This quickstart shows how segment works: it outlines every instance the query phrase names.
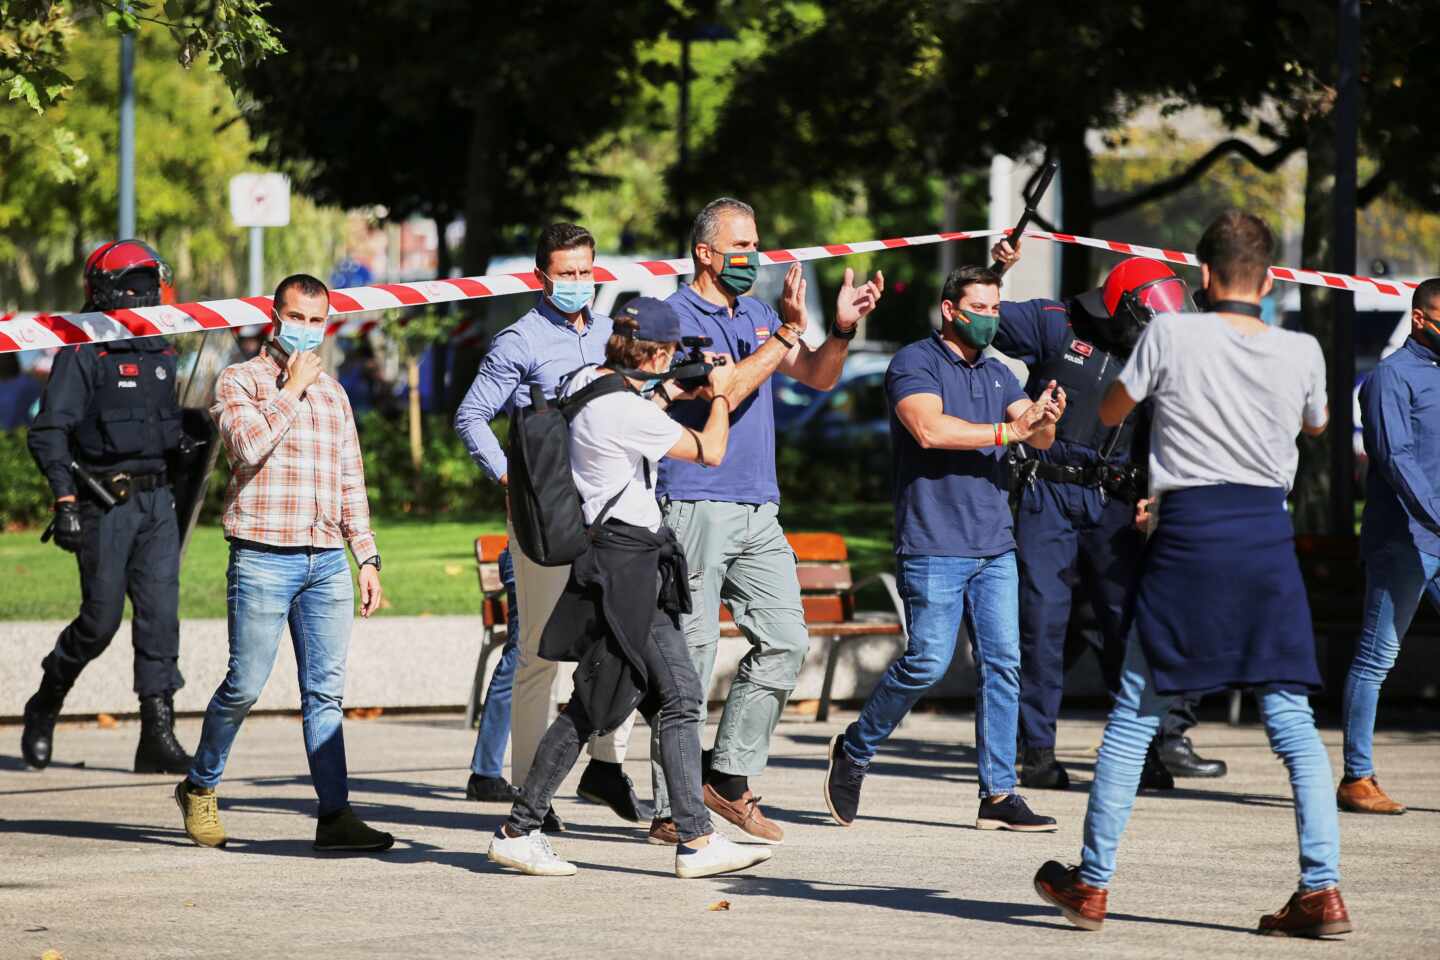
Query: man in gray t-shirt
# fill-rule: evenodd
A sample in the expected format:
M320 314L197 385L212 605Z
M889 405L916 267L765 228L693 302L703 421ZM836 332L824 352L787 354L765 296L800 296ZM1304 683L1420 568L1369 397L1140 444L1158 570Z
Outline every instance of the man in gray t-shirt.
M1162 315L1147 327L1119 380L1129 397L1138 403L1152 396L1155 400L1150 452L1151 494L1156 495L1178 489L1227 483L1291 489L1298 462L1297 428L1313 432L1327 422L1326 368L1321 346L1313 336L1261 324L1250 318L1243 326L1216 313Z
M1283 760L1291 782L1300 852L1300 884L1283 908L1259 918L1258 933L1319 938L1349 932L1353 927L1338 888L1340 839L1328 752L1317 731L1307 695L1321 686L1311 618L1285 499L1297 466L1296 435L1323 433L1328 415L1323 357L1314 338L1265 326L1259 304L1272 288L1273 233L1255 216L1232 210L1210 225L1196 248L1211 314L1162 315L1151 322L1100 407L1100 420L1113 427L1145 399L1153 401L1150 464L1152 492L1162 494L1158 528L1149 540L1135 597L1121 680L1094 769L1079 866L1046 861L1033 880L1038 893L1076 926L1095 931L1103 927L1119 842L1128 824L1148 745L1176 696L1242 688L1254 690L1272 750Z

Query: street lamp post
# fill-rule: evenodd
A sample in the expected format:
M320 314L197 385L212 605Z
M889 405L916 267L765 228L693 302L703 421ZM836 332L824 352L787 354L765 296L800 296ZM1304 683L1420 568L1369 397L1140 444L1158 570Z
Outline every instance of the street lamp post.
M134 237L136 229L135 180L135 105L134 82L135 37L133 32L127 30L121 33L120 46L118 169L118 235L121 239ZM128 4L121 4L121 13L128 12Z

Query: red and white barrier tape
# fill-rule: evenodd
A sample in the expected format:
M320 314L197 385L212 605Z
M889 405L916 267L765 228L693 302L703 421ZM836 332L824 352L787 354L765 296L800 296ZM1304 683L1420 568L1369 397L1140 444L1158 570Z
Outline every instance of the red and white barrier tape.
M1371 290L1383 295L1398 297L1409 296L1419 284L1413 281L1389 281L1372 278L1276 266L1269 270L1274 279L1352 291ZM1061 243L1081 245L1127 255L1144 257L1197 267L1199 262L1194 254L1141 245L1037 230L1026 230L1022 237L1033 237Z
M0 324L0 354L68 345L252 326L271 322L272 300L261 296L101 312L37 315ZM382 284L331 290L331 333L345 325L341 317L365 312L471 300L538 291L541 285L531 272L401 283ZM761 253L761 265L783 264L995 236L1009 232L998 230L975 230L775 250ZM1273 266L1271 274L1281 280L1348 290L1372 289L1386 296L1406 296L1417 284ZM1030 230L1024 236L1195 266L1198 262L1191 253L1072 235ZM644 281L659 276L679 276L691 273L690 259L645 261L595 268L595 282ZM464 335L475 324L463 321L451 336ZM366 320L360 327L368 332L377 321Z

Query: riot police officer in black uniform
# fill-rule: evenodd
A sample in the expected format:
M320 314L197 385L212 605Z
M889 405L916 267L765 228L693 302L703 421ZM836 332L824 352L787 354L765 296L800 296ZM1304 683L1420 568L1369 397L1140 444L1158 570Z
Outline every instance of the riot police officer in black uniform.
M1070 403L1049 451L1024 450L1028 458L1012 463L1018 490L1016 537L1020 572L1022 785L1033 788L1066 789L1069 774L1054 756L1056 722L1063 688L1066 636L1076 592L1090 601L1104 641L1100 657L1107 684L1114 693L1145 536L1135 526L1136 502L1147 495L1148 407L1144 405L1120 427L1106 428L1098 418L1100 400L1122 370L1145 324L1156 314L1194 309L1183 281L1160 261L1133 257L1114 267L1102 287L1065 301L1002 302L995 348L1029 365L1028 391L1033 397L1053 379L1063 387ZM1179 702L1165 721L1147 760L1142 787L1172 788L1174 776L1224 776L1225 763L1196 756L1185 731L1195 724L1193 700ZM1019 257L1006 241L995 246L996 259L1007 266Z
M152 337L67 347L56 356L38 415L29 433L29 450L55 493L54 520L49 532L58 546L77 555L82 600L78 617L63 630L52 652L42 662L41 686L25 705L22 752L28 765L43 769L51 760L55 724L65 697L85 666L106 649L121 623L127 592L133 604L134 688L139 697L142 728L135 759L135 772L185 773L192 762L173 734L173 693L184 684L178 668L179 535L167 463L182 448L181 410L176 400L176 353L164 338ZM88 257L84 272L86 312L159 305L170 288L170 267L151 247L134 239L103 244ZM115 503L108 507L82 477L87 473L103 486Z

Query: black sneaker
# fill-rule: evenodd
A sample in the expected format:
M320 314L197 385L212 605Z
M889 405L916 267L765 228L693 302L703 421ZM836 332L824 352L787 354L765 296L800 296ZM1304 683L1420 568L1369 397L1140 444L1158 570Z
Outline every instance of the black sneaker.
M566 832L567 828L565 823L556 811L552 807L546 814L542 821L541 832L547 834L556 834Z
M996 803L987 798L981 798L975 826L981 830L1006 830L1024 832L1054 832L1058 827L1054 818L1034 814L1020 795L1011 793Z
M843 827L851 826L857 814L861 788L867 767L853 761L843 748L844 733L834 736L830 743L828 768L824 788L826 804L834 820Z
M1067 769L1055 759L1053 748L1026 748L1023 755L1020 781L1022 786L1032 789L1046 789L1063 790L1068 789L1070 782Z
M520 791L513 786L503 777L487 777L472 773L469 778L466 789L466 800L487 803L512 803L520 796Z
M604 762L592 759L586 767L577 789L578 796L583 800L607 806L621 819L634 823L650 821L654 815L653 805L639 800L635 793L633 781L623 771L620 764Z
M341 852L376 852L386 850L393 846L394 839L391 834L370 828L355 815L349 806L320 818L317 828L314 849L318 851Z

